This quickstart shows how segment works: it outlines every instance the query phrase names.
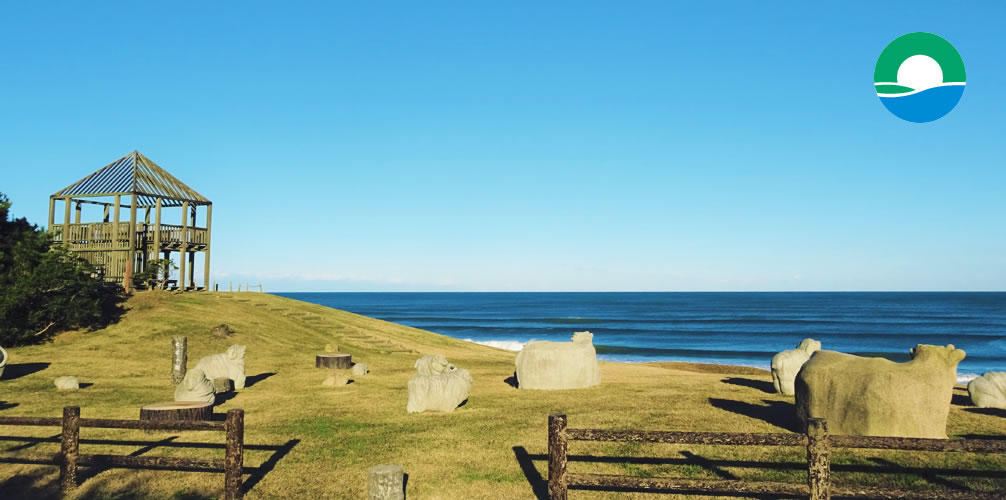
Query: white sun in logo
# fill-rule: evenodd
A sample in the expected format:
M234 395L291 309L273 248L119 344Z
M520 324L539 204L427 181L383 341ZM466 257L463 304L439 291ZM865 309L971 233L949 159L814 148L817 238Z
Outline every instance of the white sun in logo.
M903 61L898 70L897 75L897 83L915 90L923 90L941 85L943 82L943 74L939 63L929 56L923 55L914 55Z

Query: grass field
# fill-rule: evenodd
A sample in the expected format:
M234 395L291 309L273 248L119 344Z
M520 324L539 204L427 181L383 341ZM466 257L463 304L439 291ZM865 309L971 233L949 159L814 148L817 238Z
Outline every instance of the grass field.
M0 416L59 416L64 405L80 405L83 417L136 419L141 405L173 399L170 369L172 336L187 335L190 368L203 356L224 351L231 344L245 344L249 386L215 408L218 414L235 407L246 410L246 498L366 498L366 469L384 463L402 464L408 476L407 491L410 499L532 499L543 494L547 467L547 415L554 412L566 412L571 427L736 432L791 432L797 430L792 399L771 393L769 372L746 368L674 363L638 364L602 363L602 386L576 391L519 391L509 383L516 354L311 304L261 293L189 293L143 292L131 298L121 322L101 331L64 333L51 344L10 349L10 362L0 384ZM803 482L804 449L587 443L573 442L569 454L664 458L654 463L606 463L572 460L569 471L721 479L725 477ZM838 484L920 488L967 487L989 491L1006 488L1006 456L860 450L833 452L833 480ZM222 493L222 473L81 468L77 498L216 498ZM82 429L81 452L223 458L222 432L158 432ZM407 383L418 355L442 353L455 365L469 370L475 382L468 403L451 414L407 414ZM57 497L57 468L0 462L0 498ZM966 391L956 389L947 430L950 435L1006 435L1006 412L969 407ZM58 451L58 428L0 427L0 457L21 457ZM343 388L322 387L325 371L314 368L314 355L330 342L372 370ZM59 375L75 375L87 386L76 392L55 391L51 381ZM571 498L654 498L648 494L572 491ZM224 322L235 331L231 338L218 338L209 331ZM767 470L750 466L753 461L781 464ZM915 469L922 466L935 468L934 474Z

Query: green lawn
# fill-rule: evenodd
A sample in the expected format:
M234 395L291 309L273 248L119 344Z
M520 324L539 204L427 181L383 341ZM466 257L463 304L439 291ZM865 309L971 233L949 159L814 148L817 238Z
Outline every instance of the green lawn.
M769 393L770 374L758 370L704 365L602 363L602 386L576 391L519 391L508 384L516 354L415 329L271 295L255 293L186 293L142 292L128 302L129 311L119 323L101 331L64 333L51 344L10 349L10 364L0 383L0 416L60 416L62 406L80 405L83 417L136 419L142 405L173 398L170 370L172 335L188 336L190 368L202 356L224 351L231 343L245 344L249 386L216 408L218 414L235 407L246 410L247 498L366 498L366 469L384 463L402 464L408 476L408 496L413 499L530 499L542 491L542 478L546 476L547 414L565 411L570 427L739 432L788 432L794 428L792 399ZM656 445L572 442L569 454L666 458L659 463L599 463L573 459L569 471L719 479L724 477L802 482L803 449ZM1006 456L843 450L834 453L834 479L838 484L924 488L965 485L986 490L1006 487ZM78 498L215 498L222 493L222 473L81 468ZM223 458L222 432L159 432L83 429L81 452ZM419 354L443 353L456 365L469 370L475 381L469 402L451 414L407 414L407 381ZM56 467L0 463L0 496L7 498L55 496L58 474ZM1006 435L1006 413L969 408L965 391L957 389L948 427L950 435ZM58 451L58 428L3 427L0 431L0 456L19 457ZM373 371L341 388L322 387L325 371L314 368L314 355L331 342ZM88 387L76 392L57 392L51 382L59 375L77 375ZM650 495L573 491L570 498L654 498ZM222 322L236 331L231 339L214 337L209 330ZM937 475L915 470L899 472L898 467L937 467ZM771 469L754 468L753 461L780 464ZM963 478L947 474L964 469Z

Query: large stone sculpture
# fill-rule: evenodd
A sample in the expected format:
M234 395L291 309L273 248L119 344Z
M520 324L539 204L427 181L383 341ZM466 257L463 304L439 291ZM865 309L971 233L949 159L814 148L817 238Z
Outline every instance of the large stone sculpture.
M184 401L210 403L215 402L215 395L213 383L207 377L204 371L197 367L186 373L181 383L177 385L174 397L174 401Z
M203 358L196 364L195 369L200 369L205 375L205 377L211 380L217 378L228 378L234 381L234 388L239 390L244 388L246 376L245 375L245 361L244 359L246 347L242 345L231 345L225 353L210 355Z
M813 353L821 349L821 343L809 338L803 340L795 349L782 351L775 355L771 361L771 371L776 392L790 396L794 394L793 384L799 370L810 358Z
M467 369L458 369L447 361L446 357L442 355L423 355L414 365L418 373L408 380L408 399L407 412L412 413L427 411L434 411L451 412L468 398L473 381Z
M2 378L3 372L8 360L8 355L6 349L5 351L1 345L0 348L0 378Z
M584 388L599 385L601 377L600 368L592 341L592 333L586 332L575 332L570 342L535 341L527 343L518 354L515 361L517 378L520 389L532 389L551 390Z
M911 350L912 359L904 364L880 358L867 358L830 351L817 351L796 376L795 389L797 415L805 425L809 417L825 418L830 432L835 434L929 438L946 439L946 424L956 378L956 367L966 354L952 345L945 346L919 345Z
M971 400L975 406L986 408L993 408L1006 409L1006 372L988 372L970 381L967 387Z

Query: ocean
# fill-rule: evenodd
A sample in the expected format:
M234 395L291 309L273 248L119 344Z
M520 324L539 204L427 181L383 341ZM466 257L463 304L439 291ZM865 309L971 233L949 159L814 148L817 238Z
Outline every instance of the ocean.
M866 356L881 356L898 362L909 360L909 349L918 344L954 345L967 353L958 367L959 380L967 380L987 371L1006 371L1006 292L836 292L640 293L616 292L556 293L514 293L281 293L275 294L515 351L530 340L568 341L574 331L590 330L594 335L594 344L601 360L630 362L677 361L720 363L767 368L774 353L795 347L803 338L815 338L826 349Z

